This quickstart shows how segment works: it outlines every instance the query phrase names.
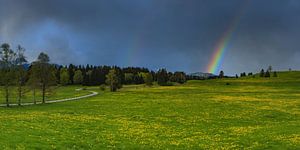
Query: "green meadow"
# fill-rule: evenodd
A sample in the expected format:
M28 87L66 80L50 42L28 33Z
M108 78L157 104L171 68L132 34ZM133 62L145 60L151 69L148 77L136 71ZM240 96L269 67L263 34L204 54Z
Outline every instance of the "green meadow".
M236 79L222 79L198 81L189 81L185 84L172 86L159 86L147 87L143 85L124 86L120 91L112 93L108 91L100 91L100 87L87 87L87 90L75 91L80 86L58 87L48 99L55 99L87 94L89 89L100 93L96 96L76 101L31 106L11 107L0 107L0 149L122 149L281 149L300 149L300 72L279 72L277 78L248 77ZM31 93L27 93L25 101L30 101Z
M80 86L59 86L57 87L53 87L48 90L46 94L46 100L51 101L51 100L55 100L69 98L77 97L85 95L90 94L90 92L86 90L80 90L83 88ZM30 90L29 87L23 87L23 96L21 100L21 102L26 103L33 103L33 91ZM15 87L10 87L9 100L10 103L14 104L18 103L17 88ZM41 91L37 89L36 92L36 101L38 102L42 102ZM3 92L4 94L3 88L0 92L1 97L0 98L0 104L6 104L5 98Z

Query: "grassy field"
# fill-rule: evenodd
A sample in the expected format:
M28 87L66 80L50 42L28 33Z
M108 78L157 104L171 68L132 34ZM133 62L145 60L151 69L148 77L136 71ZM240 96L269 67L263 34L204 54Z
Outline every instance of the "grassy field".
M23 107L0 108L0 149L98 149L106 148L111 149L213 149L300 149L300 72L286 72L278 74L279 78L254 78L250 77L239 79L224 79L201 81L190 81L183 85L164 87L125 86L121 91L114 93L102 92L97 96L78 101Z
M79 86L61 86L59 87L51 87L46 96L46 100L53 100L69 98L81 96L89 94L90 92L86 90L75 90L83 87ZM28 89L30 88L26 87L22 87L24 88L24 95L21 101L24 103L29 102L33 102L33 92ZM10 90L11 91L9 94L9 102L12 103L18 103L17 100L17 90L15 87L11 87ZM3 94L3 88L1 87L2 90L0 90L0 104L4 104L6 103L5 98ZM41 92L40 90L36 90L36 100L37 102L41 102L42 101Z

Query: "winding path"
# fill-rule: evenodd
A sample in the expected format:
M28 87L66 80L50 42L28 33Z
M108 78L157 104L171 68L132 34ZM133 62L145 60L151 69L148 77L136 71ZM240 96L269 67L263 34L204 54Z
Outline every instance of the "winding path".
M46 101L46 104L55 103L70 101L80 100L81 99L90 97L98 95L98 92L92 91L88 91L92 93L87 95L76 97L63 99L55 100L50 100ZM36 105L32 102L30 103L22 103L21 106L23 106ZM0 104L0 107L5 107L8 105L4 104ZM9 104L9 106L18 106L18 104ZM42 102L38 102L35 104L42 104ZM75 89L78 90L83 90L81 89Z

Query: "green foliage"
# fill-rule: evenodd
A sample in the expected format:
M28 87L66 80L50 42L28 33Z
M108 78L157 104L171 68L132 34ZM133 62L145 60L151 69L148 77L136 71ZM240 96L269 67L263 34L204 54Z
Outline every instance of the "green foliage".
M157 73L157 83L162 86L166 85L169 80L169 78L168 73L166 69L160 69Z
M278 77L277 72L275 70L273 73L273 77Z
M267 70L265 74L265 77L270 77L270 72Z
M244 72L240 74L240 77L246 77L247 76L245 72Z
M125 83L128 84L132 84L134 80L134 74L132 73L126 73L124 74L125 78Z
M37 85L41 88L42 94L43 103L45 103L45 99L47 90L49 89L48 87L55 84L56 82L55 70L54 66L50 65L49 62L50 60L47 54L43 53L40 53L39 57L38 55L38 61L34 62L31 67L32 70L30 78L36 78L32 80L31 84ZM32 83L33 82L38 82L36 83Z
M25 85L26 79L26 73L27 73L23 66L27 61L24 54L25 50L24 48L19 45L17 48L15 61L16 67L16 83L18 95L18 104L21 105L21 101L25 91L23 89L23 85Z
M117 75L117 73L115 69L111 69L107 75L106 78L107 78L106 82L108 86L109 85L110 86L110 90L111 92L115 92L119 87L120 81Z
M60 70L60 83L61 85L65 85L69 84L70 79L69 78L69 73L67 69L64 68Z
M77 70L76 72L75 70L74 78L73 79L75 84L82 84L83 80L82 70L81 72L81 70Z
M75 68L76 67L72 64L70 64L67 70L68 72L69 80L70 84L73 84L74 82Z
M106 90L106 86L107 85L104 84L100 85L100 89L101 91L105 91Z
M265 77L265 73L263 68L260 73L260 77Z
M10 45L6 43L5 43L1 45L1 49L0 53L1 59L1 65L1 76L0 81L3 86L4 96L5 97L7 106L9 106L9 96L11 91L10 90L10 86L14 84L15 82L15 71L16 71L13 65L15 65L15 53L11 48L10 50Z
M172 82L174 82L182 84L186 82L186 76L184 72L175 72L175 73L171 75L170 80Z
M153 77L151 73L145 73L143 77L143 79L146 85L148 86L152 86L153 84Z

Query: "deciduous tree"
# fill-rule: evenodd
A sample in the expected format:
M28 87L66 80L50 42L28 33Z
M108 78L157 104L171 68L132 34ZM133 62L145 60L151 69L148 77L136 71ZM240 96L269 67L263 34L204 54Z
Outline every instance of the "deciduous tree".
M18 94L18 105L21 105L21 101L24 94L23 85L24 87L25 81L26 71L24 67L24 64L28 62L27 61L25 55L24 56L25 49L19 45L18 46L16 52L16 58L15 62L16 66L16 82Z
M6 105L9 106L9 101L10 87L14 82L14 71L13 67L15 58L15 54L13 50L11 49L9 44L5 43L1 45L1 49L0 53L1 57L1 84L3 85L4 91L4 96L6 101Z
M46 92L52 84L55 84L56 78L55 80L54 66L50 65L49 63L50 59L48 55L42 52L42 53L39 54L37 61L35 61L32 65L32 77L36 78L38 79L33 79L33 81L37 81L40 86L42 93L42 103L44 103L46 102L45 98L46 94Z
M145 73L145 75L143 77L144 81L147 86L152 86L153 84L153 77L151 73Z
M69 71L66 69L64 68L60 70L60 83L61 85L65 85L69 84L70 79L69 76Z
M107 79L106 80L107 85L108 85L110 86L110 90L111 92L115 92L118 88L119 81L116 70L115 69L111 69L107 75L106 76Z
M77 70L76 72L75 70L74 79L74 83L77 84L82 84L83 80L82 70L81 72L81 70Z

